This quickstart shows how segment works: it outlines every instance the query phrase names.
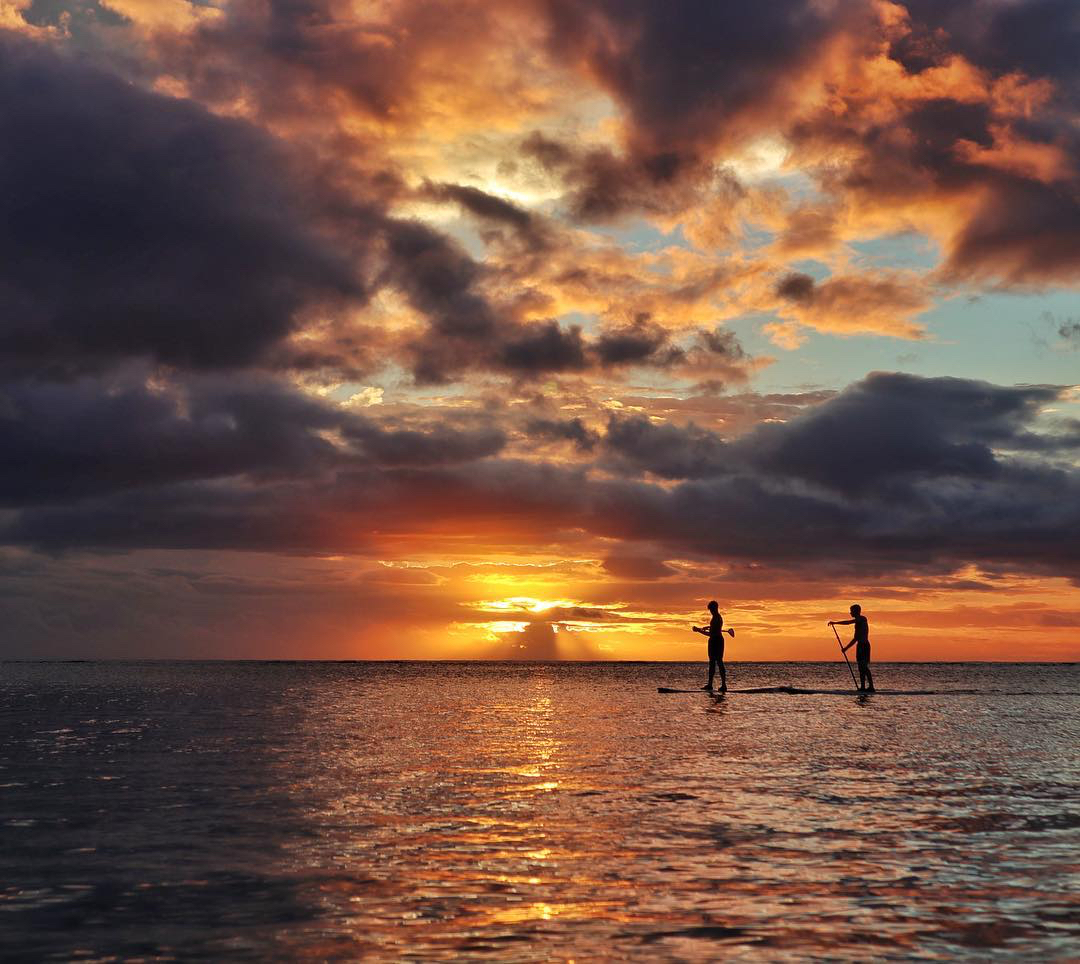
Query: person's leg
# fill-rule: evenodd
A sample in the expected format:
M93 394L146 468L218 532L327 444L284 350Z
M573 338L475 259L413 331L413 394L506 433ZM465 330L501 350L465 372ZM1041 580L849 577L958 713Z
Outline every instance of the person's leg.
M710 652L709 661L709 668L708 681L706 686L702 688L711 690L713 688L715 668L715 662L711 653Z
M857 664L859 673L859 689L863 690L867 689L867 663L858 660Z
M864 665L867 682L867 687L869 691L873 691L875 689L869 662L868 660Z
M721 691L725 693L727 689L726 680L726 669L722 658L717 661L719 666L721 682Z

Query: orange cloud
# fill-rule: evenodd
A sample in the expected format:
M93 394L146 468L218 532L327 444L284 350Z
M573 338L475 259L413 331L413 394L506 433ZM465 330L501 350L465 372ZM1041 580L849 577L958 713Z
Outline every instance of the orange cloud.
M777 309L781 316L791 318L806 327L843 334L872 333L911 339L923 338L923 329L911 320L927 310L932 303L922 280L917 275L896 273L868 275L834 275L819 283L805 274L791 274L782 279L775 289L781 301Z

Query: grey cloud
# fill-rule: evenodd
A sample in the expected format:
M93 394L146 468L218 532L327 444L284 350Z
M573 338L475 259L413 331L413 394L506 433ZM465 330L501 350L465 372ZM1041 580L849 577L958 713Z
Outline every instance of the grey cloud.
M954 477L989 480L1004 471L994 447L1027 449L1032 445L1027 428L1041 407L1058 396L1059 390L1051 387L1006 388L957 378L926 379L908 375L874 373L824 404L787 423L762 425L735 443L735 455L747 464L775 475L802 479L851 496L870 494L883 487L896 493L911 492L910 483L921 478Z
M650 363L661 366L675 364L684 359L684 353L677 347L669 344L670 333L661 326L652 321L648 315L640 315L631 324L624 326L609 326L596 338L594 347L601 364L610 365Z
M605 448L631 473L648 472L668 479L686 479L720 475L730 470L726 443L714 433L691 424L681 427L668 423L655 424L644 415L624 416L613 415L609 420L604 441Z
M297 314L309 306L364 302L368 292L360 271L367 231L377 212L347 202L302 167L282 144L240 121L219 118L193 104L142 91L116 77L48 51L37 44L0 34L0 140L19 149L4 151L0 168L0 347L7 364L42 371L87 370L130 355L203 368L250 364L297 326Z
M535 418L529 420L525 426L525 432L529 437L547 441L571 441L580 451L592 451L599 440L599 435L588 428L580 418L562 420Z
M638 580L653 580L663 578L674 574L674 570L662 561L651 556L624 554L617 554L606 557L603 561L604 569L618 578Z
M366 417L293 390L281 382L264 376L192 377L179 381L151 380L137 371L105 378L85 377L68 382L45 383L28 380L10 382L0 390L0 445L6 456L0 468L0 503L12 506L62 502L118 492L245 477L247 484L318 479L341 470L366 466L447 465L485 458L499 452L505 445L505 433L490 425L457 426L443 422L401 427Z
M440 425L430 426L423 430L396 428L370 422L346 425L344 432L346 437L359 440L364 451L378 464L386 466L436 466L476 460L495 455L505 447L506 435L498 428L488 427L466 430Z
M605 147L583 149L534 132L521 143L520 148L524 156L537 162L550 174L557 176L567 188L566 201L571 217L584 222L610 222L630 213L672 214L685 210L700 199L704 192L722 182L730 190L739 191L734 177L693 154L663 151L640 157L632 154L620 155Z
M584 370L588 365L585 345L578 325L565 329L554 321L526 323L507 340L501 348L498 359L502 366L511 371L529 374Z
M1007 570L1080 576L1080 475L1038 453L1016 457L983 451L1034 431L1035 406L1055 389L1011 389L960 380L874 376L781 426L762 426L727 444L705 431L619 420L609 428L604 458L622 458L626 477L592 476L584 469L490 457L464 466L385 468L372 465L343 468L317 479L267 481L257 486L202 482L103 495L77 503L26 508L4 526L3 541L46 549L160 547L362 552L376 531L423 532L442 521L501 520L518 540L549 542L578 531L622 542L621 555L634 555L633 544L647 545L655 557L725 559L789 571L821 569L863 578L892 571L947 572L971 563ZM858 425L861 438L878 429L879 441L864 451L846 432ZM642 480L645 471L668 475L665 486ZM932 437L927 443L910 440L922 430ZM877 485L853 477L861 468Z

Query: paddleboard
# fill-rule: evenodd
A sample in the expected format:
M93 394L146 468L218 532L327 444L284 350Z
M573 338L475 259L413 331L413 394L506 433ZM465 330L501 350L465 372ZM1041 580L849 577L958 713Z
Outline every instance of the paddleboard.
M728 689L726 693L753 694L822 695L860 695L858 690L850 689L812 689L789 686L757 687L756 688ZM935 691L925 690L905 691L879 690L871 692L864 691L864 695L899 696L960 695L977 695L982 691L968 690L953 690ZM686 689L658 687L658 693L695 693L711 695L724 695L720 690Z

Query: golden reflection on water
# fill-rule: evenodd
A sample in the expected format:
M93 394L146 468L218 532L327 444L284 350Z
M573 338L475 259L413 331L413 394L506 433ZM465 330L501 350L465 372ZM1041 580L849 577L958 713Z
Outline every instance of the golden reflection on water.
M986 882L1009 859L990 835L965 837L966 852L956 853L956 815L924 790L938 784L959 809L984 805L985 764L956 758L957 727L983 725L982 716L962 716L959 708L840 699L824 703L688 695L681 701L629 685L602 667L576 678L565 668L505 667L494 681L459 669L434 672L419 698L407 678L364 693L343 688L315 696L304 718L303 746L319 746L324 767L314 775L325 804L305 812L313 831L293 850L291 866L302 880L317 866L333 866L342 883L312 897L352 952L366 956L439 958L481 954L524 959L611 956L726 956L738 950L772 959L815 954L850 960L920 948L940 957L977 938L1008 943L1020 931L977 927L981 916L1011 900L1028 908L1040 897L1055 915L1077 909L1063 884L1050 895L1019 867ZM1057 873L1080 874L1076 857L1054 859ZM966 931L935 908L949 906L967 918ZM289 792L311 798L312 787L293 784ZM915 745L896 741L906 731L919 734ZM1000 791L1011 799L1013 774Z
M423 960L671 959L862 960L870 958L1070 960L1080 945L1080 706L1067 692L1036 695L1041 671L1030 667L886 667L898 688L931 689L960 682L993 695L910 699L831 697L657 695L655 685L700 680L701 666L347 665L322 666L6 667L1 798L13 843L0 850L0 911L6 927L19 926L26 959L326 959ZM792 667L734 665L740 686L789 683ZM1080 668L1056 667L1051 689L1080 692ZM802 667L799 682L830 681L836 667Z

